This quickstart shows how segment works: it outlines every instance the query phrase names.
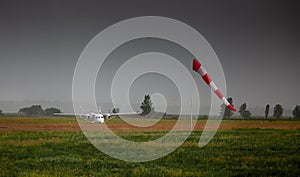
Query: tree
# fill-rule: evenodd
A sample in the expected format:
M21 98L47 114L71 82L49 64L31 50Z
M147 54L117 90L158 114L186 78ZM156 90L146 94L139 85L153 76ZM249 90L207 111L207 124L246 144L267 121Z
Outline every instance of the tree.
M141 107L142 111L141 115L145 115L150 113L152 109L152 102L150 96L151 95L145 95L144 100L141 104L140 109Z
M61 113L61 110L57 108L51 108L53 107L45 109L44 114L44 115L48 116L52 116L56 113Z
M223 113L223 118L230 118L234 113L224 104L222 104L221 107L221 116ZM234 106L233 103L233 99L232 98L228 98L228 102L233 106ZM224 114L223 112L224 109Z
M292 111L293 115L296 119L300 119L300 105L296 105L296 106L293 111L293 113Z
M251 112L248 110L246 110L244 114L244 118L247 119L249 119L251 116Z
M30 107L26 107L19 110L19 113L23 113L28 116L40 116L44 114L44 112L41 106L42 105L34 105Z
M251 113L248 109L247 111L247 104L245 103L243 103L240 107L239 109L240 117L243 117L241 118L247 119L251 117Z
M277 118L281 117L283 113L283 109L281 105L279 104L278 104L274 107L273 116L273 117Z
M0 116L4 115L3 114L3 111L1 109L0 111Z
M265 110L265 119L269 118L268 117L270 106L271 105L267 104Z
M119 113L120 111L120 109L118 108L113 108L112 113Z
M242 114L243 116L245 112L247 107L246 103L245 103L241 105L238 112L239 112L241 117L242 117Z

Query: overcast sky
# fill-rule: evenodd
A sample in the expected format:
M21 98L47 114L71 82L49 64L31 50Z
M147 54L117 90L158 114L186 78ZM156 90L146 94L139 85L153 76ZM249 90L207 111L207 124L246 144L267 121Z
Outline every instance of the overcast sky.
M293 108L296 104L300 104L300 84L299 80L300 72L300 7L298 1L259 0L247 1L234 0L218 1L161 1L143 1L139 0L133 1L62 1L58 0L40 1L24 1L0 0L0 101L19 101L28 100L61 101L70 102L72 98L72 79L76 63L83 49L94 36L107 27L122 20L139 16L162 16L177 19L193 27L205 37L215 51L222 65L227 83L227 95L232 98L237 106L246 101L250 107L281 104L286 108ZM155 79L159 83L162 77L156 75L151 77L142 77L137 80L141 84L146 81L151 83ZM103 95L109 95L101 92L98 102L107 102ZM162 51L172 48L171 44L162 46ZM171 88L172 83L165 80L166 86ZM106 69L110 70L114 63L108 64ZM147 41L144 41L142 47L147 47ZM162 41L153 41L158 44L163 45ZM139 96L143 94L144 89L140 89ZM6 106L0 104L0 109ZM136 42L135 46L139 46L139 42ZM132 87L138 88L138 84ZM176 88L173 93L177 94Z

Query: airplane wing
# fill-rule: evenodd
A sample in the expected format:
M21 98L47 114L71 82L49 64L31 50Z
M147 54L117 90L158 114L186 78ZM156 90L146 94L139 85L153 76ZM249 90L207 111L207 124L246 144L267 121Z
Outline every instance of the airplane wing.
M54 115L68 116L84 116L88 117L90 115L88 114L83 114L69 113L54 113Z
M103 115L115 116L122 115L136 115L140 113L134 112L128 112L126 113L103 113Z

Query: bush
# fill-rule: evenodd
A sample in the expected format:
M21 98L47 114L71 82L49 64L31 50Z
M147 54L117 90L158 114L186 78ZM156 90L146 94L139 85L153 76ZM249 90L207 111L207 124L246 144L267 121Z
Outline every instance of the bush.
M42 105L34 105L30 107L26 107L19 110L19 113L22 113L28 116L40 116L44 114L44 112L41 106Z
M61 110L57 108L47 108L46 110L45 108L44 115L48 116L52 116L56 113L61 113Z

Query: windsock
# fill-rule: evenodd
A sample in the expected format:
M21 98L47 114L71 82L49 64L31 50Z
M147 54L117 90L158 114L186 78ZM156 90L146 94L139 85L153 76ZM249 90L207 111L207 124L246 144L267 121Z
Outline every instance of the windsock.
M212 80L205 69L196 58L195 60L194 58L193 63L193 70L199 73L203 79L215 93L229 109L235 112L236 110L228 101L223 95Z

